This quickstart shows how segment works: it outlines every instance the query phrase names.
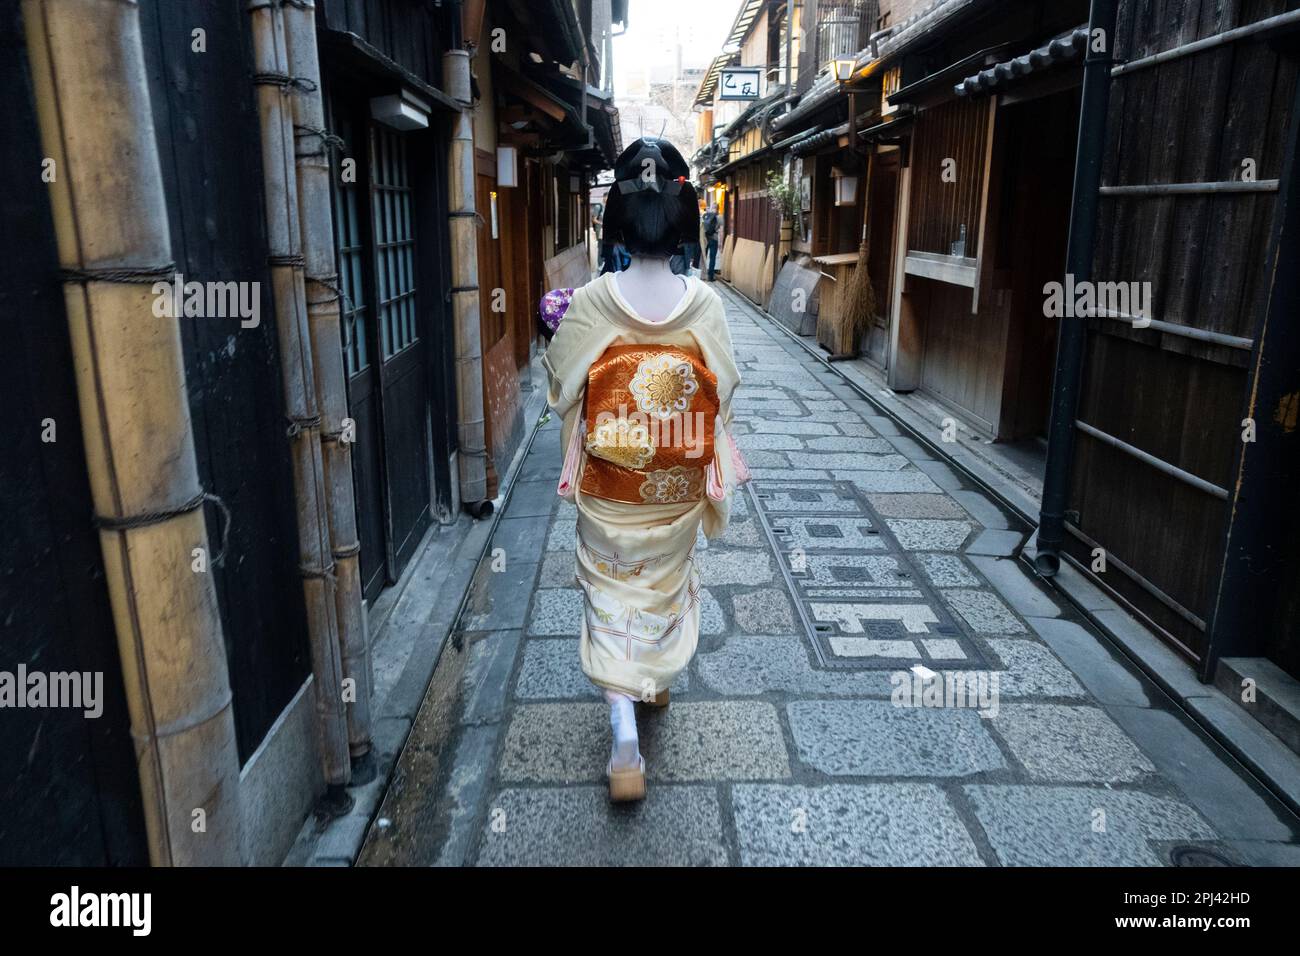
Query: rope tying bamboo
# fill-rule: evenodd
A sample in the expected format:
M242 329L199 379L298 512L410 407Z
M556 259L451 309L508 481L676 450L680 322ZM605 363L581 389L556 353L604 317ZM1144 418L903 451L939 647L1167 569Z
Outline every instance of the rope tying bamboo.
M299 254L295 255L274 255L268 256L268 263L273 266L288 266L296 268L305 268L306 263L303 255Z
M312 567L307 565L300 565L299 570L302 577L306 578L326 580L332 582L336 580L334 571L336 566L332 561L329 565L321 568Z
M81 269L67 268L59 270L62 281L84 283L95 282L150 284L169 281L175 277L176 271L175 263L168 263L164 265L145 268L91 268Z
M315 127L303 125L294 125L296 138L305 138L310 135L319 137L323 146L338 149L345 149L348 144L339 136L322 127ZM313 153L298 153L297 156L325 156L325 150Z
M178 508L147 512L122 517L95 515L92 521L99 530L121 532L149 526L191 513L210 501L218 507L222 517L222 523L219 549L209 562L214 566L219 566L223 561L227 548L231 519L230 510L221 497L213 493L201 492Z
M276 86L287 91L290 87L310 92L318 89L317 84L312 80L301 77L295 77L279 72L260 72L253 75L253 84L258 85L265 85Z
M323 305L342 300L350 310L354 310L354 304L338 283L339 276L335 273L327 276L315 276L307 275L304 280L308 283L312 283L322 286L333 295L322 299L307 299L307 305Z
M286 417L289 424L287 431L287 435L292 438L307 430L319 427L323 421L319 413L317 416L298 418L290 416Z
M233 693L228 689L224 695L214 702L210 713L197 715L163 724L156 724L151 736L158 739L178 735L206 724L215 719L219 719L233 701ZM130 735L137 743L149 743L150 736L131 729Z
M264 9L281 9L286 6L292 7L302 10L314 10L314 4L308 0L262 0L259 2L254 1L248 5L248 11L254 11Z

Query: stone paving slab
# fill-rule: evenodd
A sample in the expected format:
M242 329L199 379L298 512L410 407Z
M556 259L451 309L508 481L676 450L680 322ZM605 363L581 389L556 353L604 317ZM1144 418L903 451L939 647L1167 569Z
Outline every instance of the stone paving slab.
M730 697L749 697L775 692L792 695L887 696L891 689L889 674L880 670L828 671L814 667L804 638L797 636L745 636L729 638L720 649L710 652L697 652L697 667L701 682L713 692Z
M666 712L651 712L639 720L642 750L649 780L775 780L790 777L790 767L776 710L770 703L745 701L675 702ZM499 771L506 782L567 783L603 780L609 753L608 708L603 704L518 704L506 735Z
M1016 612L1027 617L1052 618L1060 614L1060 607L1041 590L1029 576L1030 572L1021 562L1006 558L997 558L972 554L969 559L971 564L997 591Z
M501 790L489 800L489 822L484 828L477 860L480 865L557 866L720 866L728 863L719 801L714 788L693 786L654 786L642 804L611 807L605 787L579 787Z
M1087 694L1071 672L1044 646L1028 639L989 639L988 643L1003 665L1000 675L1000 694L1005 697L1085 698Z
M880 493L867 495L870 503L881 516L888 518L918 518L963 519L967 517L966 511L951 498L944 494L901 493L895 494Z
M1008 744L1014 757L1036 781L1122 783L1137 781L1155 772L1155 767L1126 734L1099 708L1046 704L1005 704L991 721L992 727Z
M961 777L1006 767L1004 757L975 710L916 707L903 709L888 701L847 701L799 700L786 705L799 759L821 773L833 776L888 777Z
M1014 866L1152 866L1169 865L1160 848L1161 843L1216 839L1216 834L1197 812L1177 800L1141 792L1088 787L970 786L963 788L1002 865Z
M527 631L529 636L565 636L576 639L580 631L583 613L583 598L581 590L574 587L561 589L544 589L536 593Z
M897 783L865 785L832 785L817 787L752 784L735 785L732 798L742 864L756 866L966 866L982 864L976 846L942 790L933 785Z

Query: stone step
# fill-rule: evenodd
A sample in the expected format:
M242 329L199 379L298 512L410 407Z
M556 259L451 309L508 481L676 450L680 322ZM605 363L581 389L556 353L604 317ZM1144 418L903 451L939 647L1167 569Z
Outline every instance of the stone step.
M1215 673L1215 685L1278 738L1293 752L1300 754L1300 683L1268 659L1257 657L1221 658ZM1245 681L1253 682L1253 701L1243 700L1246 695Z

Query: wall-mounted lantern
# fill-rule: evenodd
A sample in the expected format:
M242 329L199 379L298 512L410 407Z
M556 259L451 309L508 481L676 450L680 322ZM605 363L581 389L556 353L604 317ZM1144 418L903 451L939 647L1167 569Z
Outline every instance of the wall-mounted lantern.
M370 110L372 118L395 129L406 131L428 128L431 105L404 87L401 93L372 98L370 102Z
M834 206L852 206L857 203L857 195L858 175L833 166L832 173L834 188Z
M498 146L496 151L497 163L497 188L509 188L518 186L518 167L517 163L518 151L516 146Z
M831 69L834 80L839 83L843 83L847 82L852 78L856 61L854 57L838 57L831 60Z

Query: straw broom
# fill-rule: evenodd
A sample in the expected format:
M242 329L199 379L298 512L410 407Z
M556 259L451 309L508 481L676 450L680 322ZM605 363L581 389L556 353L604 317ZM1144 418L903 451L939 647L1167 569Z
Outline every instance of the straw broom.
M863 180L864 200L867 206L864 218L856 267L848 279L840 296L842 307L838 354L850 356L857 354L857 347L862 335L870 326L874 318L876 305L874 288L868 270L869 241L867 228L870 206L866 199L865 191L870 180L872 159L869 155L866 175Z

